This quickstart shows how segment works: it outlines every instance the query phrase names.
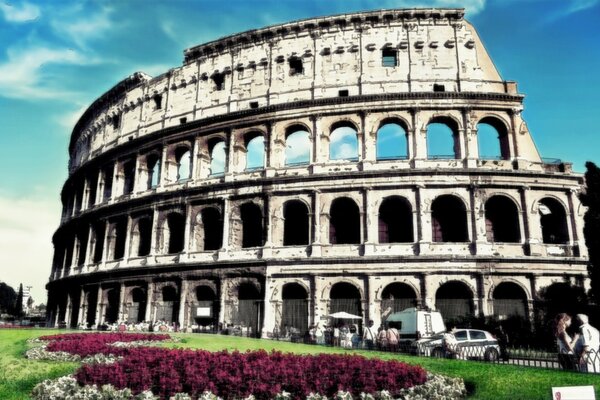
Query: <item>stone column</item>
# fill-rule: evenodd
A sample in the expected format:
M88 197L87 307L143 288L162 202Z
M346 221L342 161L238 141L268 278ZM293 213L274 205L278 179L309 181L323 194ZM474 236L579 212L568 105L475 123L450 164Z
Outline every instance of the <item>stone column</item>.
M78 324L84 323L85 324L86 323L85 318L88 305L87 305L84 287L82 285L80 292L79 309Z
M146 321L151 321L153 314L154 303L153 299L154 291L154 284L151 282L147 282L147 294L146 307L144 319Z
M231 236L230 227L230 220L231 206L229 198L223 198L223 211L222 215L223 221L222 246L220 251L225 253L229 251L230 243L230 234Z
M125 284L124 282L120 284L119 293L119 307L118 322L121 322L126 321L125 310Z
M96 302L95 306L96 308L95 318L94 323L97 327L102 324L103 320L104 319L102 314L103 310L102 301L103 303L103 294L101 285L98 285L97 289Z
M131 216L132 215L127 215L126 223L125 236L125 245L123 259L125 261L129 259L130 255L130 247L132 232L132 228L133 220Z
M321 217L320 206L321 208L320 199L321 194L319 190L314 190L312 197L312 222L313 220L312 229L311 257L312 256L320 257L321 253L321 246L323 242L321 235Z
M371 187L368 187L364 189L363 195L364 207L363 207L365 216L364 223L364 228L366 233L365 238L365 253L373 252L375 244L379 243L378 232L378 213L375 204L373 191Z
M181 281L180 294L180 303L178 317L178 321L177 321L179 325L182 329L185 328L184 323L185 323L184 318L185 320L186 310L187 312L186 306L188 286L188 281L184 279L184 280Z
M151 236L150 251L150 255L157 255L159 252L158 240L159 232L159 213L158 209L154 206L153 212L152 223Z

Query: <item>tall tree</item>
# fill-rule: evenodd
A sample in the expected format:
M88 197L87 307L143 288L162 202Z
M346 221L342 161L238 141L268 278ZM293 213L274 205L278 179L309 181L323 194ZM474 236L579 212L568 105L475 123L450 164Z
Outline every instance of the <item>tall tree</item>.
M0 313L5 313L12 314L14 310L14 307L17 295L14 289L10 286L3 282L0 282Z
M585 180L586 186L585 190L580 196L581 203L588 208L584 217L584 236L589 256L588 271L591 282L591 290L590 294L592 299L596 304L600 304L600 169L592 162L587 161L586 166Z
M16 300L15 306L15 310L14 315L20 318L23 314L23 287L22 282L19 286L19 288Z

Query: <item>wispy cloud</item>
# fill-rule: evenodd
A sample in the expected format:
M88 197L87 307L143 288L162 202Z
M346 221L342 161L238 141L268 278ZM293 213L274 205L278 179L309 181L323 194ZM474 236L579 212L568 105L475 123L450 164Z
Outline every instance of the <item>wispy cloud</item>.
M111 8L105 7L102 8L91 15L84 14L76 5L75 7L62 12L58 13L51 23L52 28L59 34L65 36L79 47L83 49L88 48L88 41L97 38L103 37L107 31L113 27L110 17L113 11Z
M0 65L0 92L5 97L24 99L64 98L73 95L73 92L62 88L49 78L52 74L50 70L53 65L88 65L95 62L72 49L53 49L41 47L33 48L8 49L8 60Z
M16 5L6 2L2 2L4 3L0 3L0 10L4 15L5 20L10 22L21 23L30 22L36 20L41 14L39 7L25 2L20 5Z
M485 9L487 0L389 0L381 1L367 0L362 6L369 9L388 8L465 8L466 13L472 16L481 12Z
M542 20L542 24L546 24L554 22L567 17L571 15L582 11L587 10L596 6L600 3L600 0L570 0L566 1L559 1L554 4L558 4L554 11L548 14L546 18Z

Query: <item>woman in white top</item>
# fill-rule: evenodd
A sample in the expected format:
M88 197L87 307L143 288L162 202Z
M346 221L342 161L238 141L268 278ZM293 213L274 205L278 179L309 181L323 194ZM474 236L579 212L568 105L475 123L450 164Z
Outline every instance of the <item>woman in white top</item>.
M565 313L559 313L555 318L555 330L554 332L556 340L558 352L558 359L562 368L566 370L573 370L575 365L574 360L574 355L573 350L579 336L576 334L572 339L566 330L571 324L571 317Z

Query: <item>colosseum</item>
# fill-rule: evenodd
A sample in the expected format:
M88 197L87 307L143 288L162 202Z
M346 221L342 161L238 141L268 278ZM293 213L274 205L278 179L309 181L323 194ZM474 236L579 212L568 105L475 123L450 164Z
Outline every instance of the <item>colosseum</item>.
M503 81L473 26L464 19L463 9L402 9L355 13L302 20L236 34L186 49L183 64L155 78L138 72L120 82L90 105L73 129L69 147L69 175L62 191L63 214L53 239L55 254L49 283L48 324L99 326L111 322L167 321L181 327L211 330L218 326L237 325L250 334L270 337L286 326L302 330L342 310L379 324L392 312L411 306L439 309L446 318L471 315L532 317L542 288L567 283L589 287L582 231L584 209L576 196L584 180L568 163L541 158L522 116L524 98L513 81Z

